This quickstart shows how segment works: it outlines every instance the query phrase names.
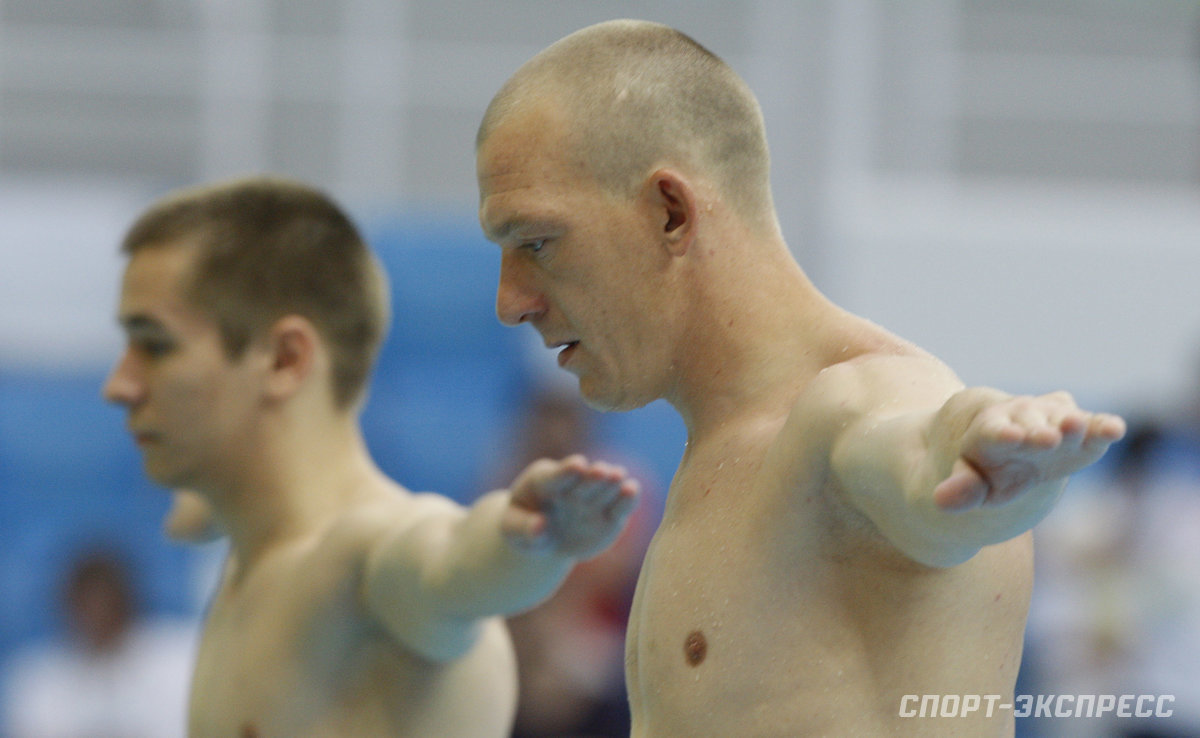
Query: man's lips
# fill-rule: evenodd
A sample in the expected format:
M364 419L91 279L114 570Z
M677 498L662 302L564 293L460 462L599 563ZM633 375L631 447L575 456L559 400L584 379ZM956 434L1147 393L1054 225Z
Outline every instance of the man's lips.
M573 341L556 344L554 345L562 347L557 356L557 361L560 367L565 365L570 358L578 344L578 341Z
M137 446L143 446L150 443L155 442L157 438L156 434L146 431L131 430L130 433Z

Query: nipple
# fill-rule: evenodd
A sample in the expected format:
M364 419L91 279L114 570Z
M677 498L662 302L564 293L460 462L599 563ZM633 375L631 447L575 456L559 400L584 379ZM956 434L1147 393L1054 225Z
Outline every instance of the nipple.
M705 659L707 648L706 638L701 631L695 630L688 634L685 640L684 647L685 658L689 666L696 667Z

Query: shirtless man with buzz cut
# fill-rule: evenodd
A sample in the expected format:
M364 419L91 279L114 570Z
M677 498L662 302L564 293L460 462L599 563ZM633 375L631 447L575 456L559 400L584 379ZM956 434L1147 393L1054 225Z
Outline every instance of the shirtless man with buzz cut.
M576 561L600 552L618 536L639 497L638 484L619 467L574 456L531 463L507 489L486 494L468 509L435 494L414 494L382 474L368 453L358 422L368 380L389 316L383 271L349 220L327 196L297 182L253 177L175 193L152 206L131 228L122 247L128 257L117 314L129 341L102 390L109 400L125 407L149 477L179 491L167 527L176 536L203 538L217 531L229 534L230 550L217 592L207 615L193 678L187 733L195 738L507 737L515 714L516 678L513 651L501 617L533 606L553 592Z
M725 63L681 32L648 22L614 21L577 31L544 50L519 69L490 102L476 141L481 225L502 250L496 308L503 323L533 325L594 407L623 411L663 397L682 415L688 435L662 520L642 568L628 628L626 670L635 738L1013 735L1013 710L980 711L956 719L904 717L905 694L997 695L994 704L1012 703L1033 576L1031 529L1055 505L1070 474L1097 460L1125 431L1120 417L1081 410L1066 392L1024 397L964 384L936 357L827 300L806 276L781 236L769 187L767 144L759 106L749 88Z

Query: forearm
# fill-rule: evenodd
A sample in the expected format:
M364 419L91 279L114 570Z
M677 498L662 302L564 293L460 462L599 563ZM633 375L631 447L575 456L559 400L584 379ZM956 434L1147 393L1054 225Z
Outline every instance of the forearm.
M624 468L576 454L560 460L540 459L528 465L506 490L485 495L455 526L446 539L437 580L454 612L508 614L529 608L551 594L577 560L595 555L613 543L637 503L640 487Z
M385 611L394 606L415 612L420 619L467 621L491 615L508 615L531 607L549 595L567 574L575 559L552 551L528 551L510 541L503 533L502 522L508 506L508 492L500 491L487 494L462 514L436 514L386 538L374 550L367 561L366 580L368 591L384 597Z
M548 595L569 569L570 561L556 555L524 552L510 543L500 530L508 493L490 493L465 511L447 500L427 497L424 502L430 509L424 515L388 532L386 520L369 522L371 544L365 559L361 584L365 606L398 640L426 658L444 663L464 655L475 643L486 618L511 614L530 607Z
M638 485L622 469L574 455L560 461L540 460L527 467L507 490L487 494L467 510L437 495L420 496L412 501L422 512L406 516L404 524L391 529L382 521L373 522L363 574L363 592L368 607L400 639L431 658L443 660L460 655L473 642L483 617L510 615L533 607L551 594L577 560L596 554L615 539L638 500Z
M448 612L458 617L476 617L494 614L507 615L531 608L549 596L562 581L575 563L574 558L552 550L529 550L513 541L502 532L502 522L509 505L508 492L500 491L486 495L470 508L466 516L448 529L439 558L432 561L426 576L426 584Z

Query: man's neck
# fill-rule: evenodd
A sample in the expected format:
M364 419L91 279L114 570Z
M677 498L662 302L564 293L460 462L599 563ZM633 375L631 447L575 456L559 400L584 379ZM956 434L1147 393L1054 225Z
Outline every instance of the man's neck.
M232 548L244 568L264 553L288 542L298 540L324 529L339 513L356 500L377 492L383 485L383 477L370 457L356 422L327 425L324 433L314 433L315 423L298 433L271 434L238 461L235 473L228 476L224 487L206 492L230 537Z
M679 360L679 380L668 400L683 417L690 439L700 439L744 420L786 412L813 376L830 363L830 336L851 318L821 295L794 262L765 265L723 282L723 290L714 291L710 305L698 306Z

